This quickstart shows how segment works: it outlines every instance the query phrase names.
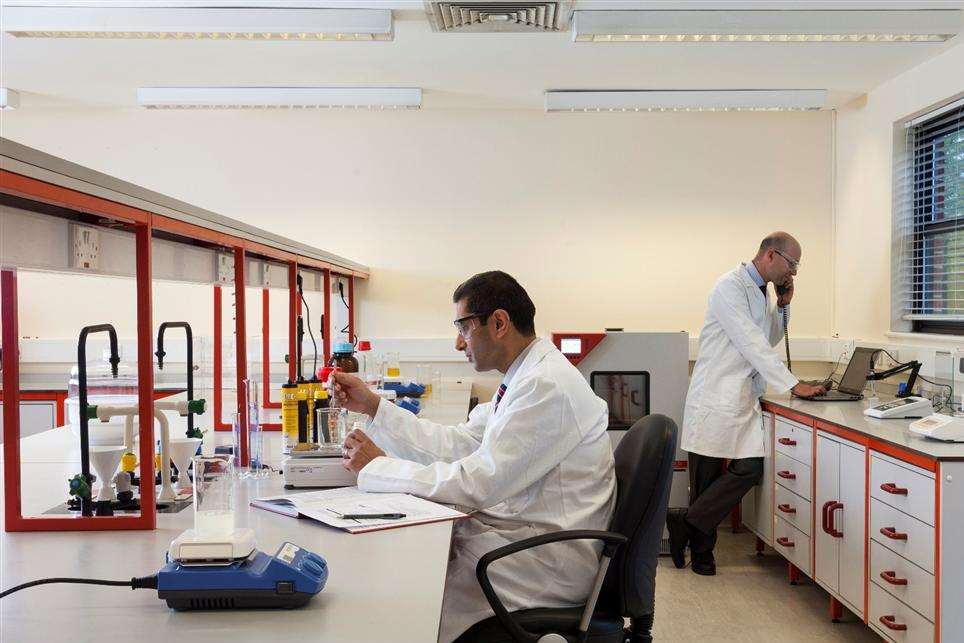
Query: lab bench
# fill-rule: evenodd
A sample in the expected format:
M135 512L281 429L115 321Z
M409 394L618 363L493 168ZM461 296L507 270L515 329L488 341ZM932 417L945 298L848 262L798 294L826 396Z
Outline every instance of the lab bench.
M763 481L741 501L742 523L758 536L758 551L766 543L787 559L790 581L795 583L803 573L830 593L832 617L839 620L844 606L889 642L957 642L964 627L964 577L964 549L958 545L964 529L964 444L937 442L909 432L910 420L881 420L862 415L870 402L821 402L802 400L786 395L768 395L761 398L766 455Z
M248 506L250 498L285 493L281 476L274 471L267 479L238 481L236 525L253 528L260 549L272 555L286 540L323 556L331 569L328 584L306 607L294 610L172 612L153 590L75 585L52 585L23 590L0 601L0 622L4 640L23 642L63 640L67 634L75 640L102 641L126 632L141 641L203 640L211 642L263 642L279 636L286 640L369 641L385 640L387 624L391 624L391 641L400 643L434 641L437 636L452 527L451 521L354 535L306 520L297 520ZM2 589L34 579L57 576L122 579L153 574L163 565L168 545L182 531L193 526L193 511L189 508L177 513L159 513L156 531L0 533ZM77 471L77 440L69 430L53 430L20 439L25 514L63 501L67 478ZM471 381L449 382L434 399L426 398L421 415L438 422L459 422L467 416ZM265 462L277 471L282 457L280 431L263 433ZM205 437L204 452L211 453L216 445L231 443L231 432L209 432Z

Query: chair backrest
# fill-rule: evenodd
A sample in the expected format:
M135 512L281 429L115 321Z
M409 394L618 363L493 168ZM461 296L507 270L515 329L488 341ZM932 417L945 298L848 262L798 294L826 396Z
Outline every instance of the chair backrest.
M610 567L597 605L599 609L635 619L653 614L657 565L665 522L677 440L677 427L674 421L663 415L653 414L640 419L628 431L618 445L614 453L617 484L617 502L610 530L624 535L629 539L620 549Z

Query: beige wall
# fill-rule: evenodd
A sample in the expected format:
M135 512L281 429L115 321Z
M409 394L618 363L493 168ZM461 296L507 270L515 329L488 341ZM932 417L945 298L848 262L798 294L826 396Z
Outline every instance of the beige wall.
M883 341L890 330L892 191L894 123L964 91L964 44L959 44L937 57L881 85L857 102L838 111L837 126L838 151L836 197L837 210L836 243L836 279L834 331L842 336L872 341Z
M4 136L144 186L371 265L373 277L360 291L364 299L359 318L362 335L380 337L449 337L453 286L474 272L501 267L517 276L536 301L538 330L596 330L608 325L637 330L700 330L707 293L718 275L750 257L763 234L781 228L798 235L805 249L794 314L795 335L826 337L830 331L830 113L557 114L517 111L430 111L395 113L291 111L193 112L104 109L36 101L31 108L4 114ZM73 337L77 323L67 317L42 320L46 332ZM177 316L178 297L155 301L158 320ZM190 304L207 305L201 293Z

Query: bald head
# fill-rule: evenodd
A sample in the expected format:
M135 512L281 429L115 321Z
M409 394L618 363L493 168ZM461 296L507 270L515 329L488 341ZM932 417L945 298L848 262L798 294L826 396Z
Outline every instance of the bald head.
M799 258L801 251L801 246L794 237L785 232L779 231L770 234L761 241L756 258L762 258L770 250L774 250L788 254Z
M763 239L753 263L764 280L782 286L792 283L793 277L797 272L802 252L799 242L787 232L773 232Z

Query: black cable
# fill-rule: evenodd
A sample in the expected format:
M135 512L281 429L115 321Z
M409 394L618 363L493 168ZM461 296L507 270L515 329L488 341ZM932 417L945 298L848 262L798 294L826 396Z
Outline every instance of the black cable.
M344 290L344 284L341 280L338 283L340 297L344 305L345 305L346 311L350 309L349 303L347 301L345 297ZM346 326L342 328L340 332L344 333L348 333L348 323Z
M133 578L128 581L118 581L98 579L81 578L61 577L49 578L32 581L13 587L0 593L0 599L20 590L46 584L65 583L95 585L129 587L135 589L146 588L157 589L157 575L147 577Z
M302 290L301 294L301 299L306 311L305 319L309 336L312 342L314 355L313 358L313 368L312 372L314 376L317 376L317 345L310 327L310 310Z

